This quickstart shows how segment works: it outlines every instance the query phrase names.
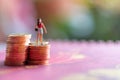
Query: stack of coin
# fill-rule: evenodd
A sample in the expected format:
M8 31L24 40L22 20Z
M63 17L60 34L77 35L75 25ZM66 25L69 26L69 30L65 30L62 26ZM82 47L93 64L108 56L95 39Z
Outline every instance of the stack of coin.
M20 35L16 34L17 35L13 34L11 35L9 35L7 41L6 56L5 61L5 65L11 66L15 66L24 65L25 59L26 61L26 57L27 51L26 53L29 44L30 42L31 35L29 34L18 34Z
M50 45L48 44L38 45L40 46L36 45L31 45L33 44L29 45L28 52L28 54L27 63L31 65L47 65L49 63L50 55Z

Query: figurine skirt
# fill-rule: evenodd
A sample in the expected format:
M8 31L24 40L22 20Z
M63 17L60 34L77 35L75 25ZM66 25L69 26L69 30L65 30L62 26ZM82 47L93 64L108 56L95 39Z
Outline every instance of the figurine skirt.
M38 31L41 33L39 34L43 34L43 28L39 28Z

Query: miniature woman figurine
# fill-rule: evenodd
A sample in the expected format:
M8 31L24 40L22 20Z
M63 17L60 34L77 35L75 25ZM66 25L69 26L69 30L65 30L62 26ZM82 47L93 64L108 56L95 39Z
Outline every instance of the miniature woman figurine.
M39 45L39 39L40 41L40 45L43 45L43 34L44 32L47 33L47 32L46 28L41 19L37 19L37 26L35 26L35 31L37 31L37 45ZM43 30L44 28L44 31Z

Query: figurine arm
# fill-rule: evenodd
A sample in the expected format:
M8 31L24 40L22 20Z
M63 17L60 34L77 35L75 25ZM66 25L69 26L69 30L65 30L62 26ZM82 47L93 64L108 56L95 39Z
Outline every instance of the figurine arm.
M46 34L47 32L47 30L44 24L42 23L44 31L45 31Z
M35 27L36 28L38 28L37 24Z

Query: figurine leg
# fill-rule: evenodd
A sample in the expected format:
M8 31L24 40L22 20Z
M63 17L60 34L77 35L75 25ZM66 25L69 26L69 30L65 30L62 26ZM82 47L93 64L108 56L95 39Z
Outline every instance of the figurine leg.
M37 41L36 42L38 46L39 44L39 31L37 34Z
M43 35L41 33L40 36L39 35L40 38L40 42L42 46L43 43Z

